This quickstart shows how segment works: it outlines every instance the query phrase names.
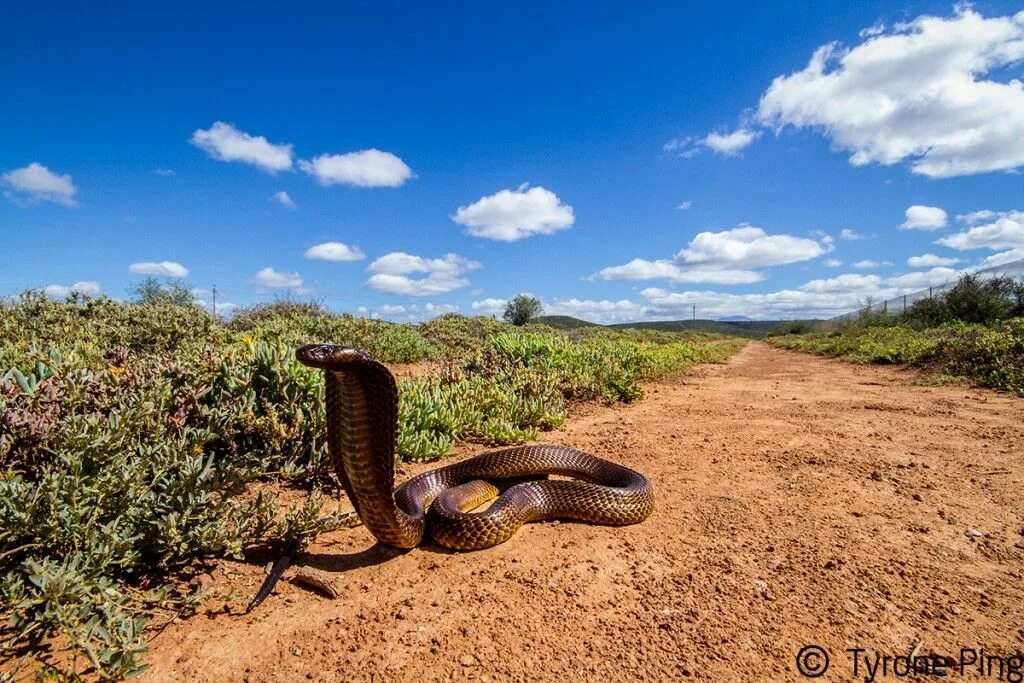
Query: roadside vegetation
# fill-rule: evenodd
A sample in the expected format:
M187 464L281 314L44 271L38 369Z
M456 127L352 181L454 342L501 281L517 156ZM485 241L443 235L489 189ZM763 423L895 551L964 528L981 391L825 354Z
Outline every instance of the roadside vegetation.
M781 347L831 356L858 363L889 363L916 366L952 378L967 380L981 386L1002 389L1024 397L1024 284L1005 277L983 279L972 275L964 275L955 286L942 295L918 301L903 314L864 309L857 318L835 329L773 336L767 341Z
M325 453L322 374L295 361L294 347L317 341L354 345L391 364L427 363L432 371L400 382L399 456L410 461L443 458L457 441L494 445L521 442L562 424L570 404L577 401L628 402L642 397L642 381L687 369L696 362L722 362L743 344L737 339L712 335L587 328L565 332L527 321L518 326L495 320L448 315L415 326L329 313L317 304L281 302L240 310L228 324L184 300L177 289L150 286L136 292L135 303L73 296L59 303L32 291L0 306L0 660L24 673L34 670L58 678L126 678L143 671L146 629L195 609L203 598L196 576L213 557L239 558L257 542L306 534L320 515L321 492L338 493ZM284 487L299 488L301 501L285 507L276 495Z

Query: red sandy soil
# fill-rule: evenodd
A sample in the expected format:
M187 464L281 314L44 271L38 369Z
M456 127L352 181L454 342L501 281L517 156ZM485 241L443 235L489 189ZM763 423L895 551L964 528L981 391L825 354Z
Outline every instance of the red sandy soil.
M250 616L241 613L263 577L262 565L223 562L208 579L208 589L225 597L208 600L205 613L169 626L152 640L147 680L343 681L736 680L798 680L795 653L812 642L831 652L831 671L820 680L853 680L850 647L886 655L940 654L958 657L962 646L1005 656L1024 650L1024 400L960 386L931 386L905 370L850 365L751 343L726 365L699 367L691 375L647 386L647 398L630 406L588 408L545 438L628 464L650 476L659 500L654 515L641 525L616 529L575 523L540 523L526 526L509 543L485 551L454 553L429 545L401 555L380 551L364 528L325 534L296 562L334 572L343 594L333 601L286 581ZM425 467L405 467L402 478Z

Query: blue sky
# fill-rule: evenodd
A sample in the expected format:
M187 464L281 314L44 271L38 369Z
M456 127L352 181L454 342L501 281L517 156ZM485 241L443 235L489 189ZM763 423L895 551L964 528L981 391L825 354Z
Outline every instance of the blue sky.
M687 318L694 303L701 317L781 318L838 314L869 297L879 299L947 280L963 269L1024 258L1024 86L1024 4L855 3L738 3L688 7L681 3L396 4L250 5L243 10L179 3L165 9L21 5L8 9L0 33L3 105L0 109L0 230L6 246L0 294L41 286L57 297L73 288L120 297L146 273L184 276L203 302L216 284L221 304L244 305L285 295L320 299L332 309L418 320L448 310L490 314L521 290L541 297L549 311L603 321Z

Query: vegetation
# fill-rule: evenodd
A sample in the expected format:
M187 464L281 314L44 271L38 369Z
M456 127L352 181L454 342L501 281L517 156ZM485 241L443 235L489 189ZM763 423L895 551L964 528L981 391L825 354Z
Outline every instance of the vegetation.
M238 557L260 539L302 537L320 514L320 489L338 490L325 458L322 374L298 364L292 351L300 342L325 341L360 346L387 363L431 362L434 372L400 383L400 458L422 460L443 457L457 440L496 444L520 442L559 425L572 401L627 402L642 396L641 381L687 368L692 363L722 361L740 346L736 339L590 327L568 334L537 323L516 327L490 319L448 315L414 327L332 314L317 305L280 302L240 311L228 325L200 309L148 291L138 304L74 297L60 303L30 292L0 307L0 658L14 666L47 668L56 677L125 678L142 671L147 623L194 610L203 597L195 576L212 557ZM275 493L284 485L305 489L305 500L283 509ZM46 645L57 646L58 655L48 655Z
M1024 396L1024 284L1003 277L986 279L967 274L952 288L941 296L918 301L903 314L896 315L884 310L863 310L856 319L836 330L774 336L768 340L781 347L838 357L853 362L906 364L926 368L951 377L969 380L981 386L1003 389Z
M534 297L524 294L519 294L508 300L503 316L504 320L516 326L521 326L525 324L542 313L543 307L540 301Z

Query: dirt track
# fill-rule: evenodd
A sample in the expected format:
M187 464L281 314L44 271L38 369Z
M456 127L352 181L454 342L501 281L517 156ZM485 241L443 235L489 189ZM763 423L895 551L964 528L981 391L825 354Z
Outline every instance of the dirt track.
M153 640L148 680L359 680L392 681L471 680L799 680L794 657L803 645L819 643L832 654L832 669L822 680L851 680L852 665L844 649L858 647L896 656L912 652L958 655L962 646L1008 655L1024 649L1024 400L957 386L924 386L906 371L849 365L751 343L727 365L699 367L694 375L648 387L648 398L632 406L589 409L546 438L627 463L650 476L659 499L654 517L638 527L608 528L566 523L531 524L504 546L458 555L429 546L390 558L375 549L365 528L324 535L301 562L339 573L345 588L334 602L285 582L255 614L238 616L262 577L261 566L226 563L214 573L210 589L238 595L207 603L211 613L172 625Z

